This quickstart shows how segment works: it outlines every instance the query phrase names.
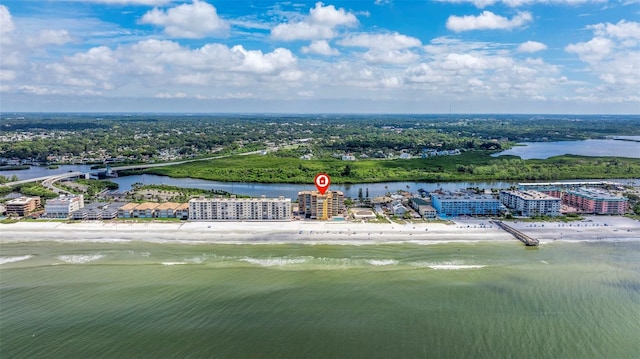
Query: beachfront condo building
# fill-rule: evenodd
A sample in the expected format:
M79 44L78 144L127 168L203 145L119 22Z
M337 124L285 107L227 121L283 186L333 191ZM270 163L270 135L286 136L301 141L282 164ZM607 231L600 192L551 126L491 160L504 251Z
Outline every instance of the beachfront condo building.
M267 198L263 196L260 198L236 198L232 196L231 198L198 198L189 200L189 220L216 220L239 221L245 220L262 221L272 220L279 221L287 221L291 220L291 199L282 197L274 198Z
M61 195L57 198L47 200L45 206L45 216L49 218L67 219L71 217L74 212L79 210L84 207L84 199L83 195Z
M7 216L15 215L20 217L27 216L31 214L41 206L41 201L40 197L19 197L6 202L6 212Z
M327 220L335 216L338 216L344 213L344 194L340 191L327 191L324 195L316 191L302 191L298 193L299 209L299 214L305 218L323 220Z
M432 205L436 210L439 216L443 218L447 218L461 216L479 216L498 215L504 208L500 201L491 195L480 194L476 194L465 192L431 192Z
M579 212L591 214L623 214L627 211L629 203L626 197L613 194L605 190L605 188L618 187L619 184L611 182L555 182L551 183L519 183L520 189L532 189L561 199L562 204L576 208Z
M549 216L559 216L561 207L561 199L538 191L528 190L502 190L500 193L500 201L507 207L511 209L517 214L529 217L542 215Z
M599 214L624 214L628 208L628 198L621 196L615 195L603 190L591 188L579 188L566 191L563 196L563 203L570 206L578 208L582 213Z

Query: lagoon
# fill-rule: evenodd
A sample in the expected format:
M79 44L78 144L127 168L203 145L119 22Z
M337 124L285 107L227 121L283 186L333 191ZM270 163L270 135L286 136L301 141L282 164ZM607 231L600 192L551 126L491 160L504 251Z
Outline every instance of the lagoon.
M188 178L174 178L163 176L144 174L108 179L119 185L119 190L124 191L130 190L135 183L141 183L145 185L154 184L161 184L187 188L196 188L210 190L226 191L234 194L247 195L254 197L264 195L271 197L284 196L290 198L297 198L298 192L306 190L316 190L311 180L308 184L292 184L280 183L276 184L264 183L225 182ZM354 198L358 197L361 188L365 197L368 189L369 197L381 196L388 192L395 192L399 190L406 190L414 193L421 189L432 191L439 189L452 190L463 188L476 187L488 189L493 188L504 188L512 186L513 182L495 181L497 182L437 182L433 183L419 182L396 182L349 184L332 184L329 189L343 191L345 195Z
M592 139L581 141L536 142L523 142L512 148L493 155L494 156L510 155L517 156L523 159L545 159L550 157L563 155L567 154L585 156L611 156L635 158L640 158L640 143L629 140L625 137L628 140L600 139Z

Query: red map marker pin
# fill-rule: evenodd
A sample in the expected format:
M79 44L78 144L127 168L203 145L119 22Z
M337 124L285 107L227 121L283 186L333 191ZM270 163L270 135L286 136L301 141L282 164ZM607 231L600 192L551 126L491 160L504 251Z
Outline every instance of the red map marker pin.
M319 191L323 196L329 187L330 183L330 178L328 174L324 173L319 173L315 176L314 183L318 191Z

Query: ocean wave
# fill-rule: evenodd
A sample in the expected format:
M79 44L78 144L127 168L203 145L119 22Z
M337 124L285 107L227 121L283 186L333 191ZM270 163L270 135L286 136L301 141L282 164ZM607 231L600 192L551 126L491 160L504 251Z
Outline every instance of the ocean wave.
M238 260L257 265L265 267L282 266L292 265L305 263L309 258L302 257L294 258L279 257L261 258L244 257Z
M57 257L58 259L67 263L74 264L82 264L98 260L104 257L104 255L100 254L92 254L90 255L61 255Z
M375 266L384 266L397 265L399 262L397 260L387 259L383 259L377 260L372 259L365 261L369 264Z
M436 270L457 270L472 269L476 269L485 268L485 265L477 265L459 264L447 262L443 263L419 262L411 263L418 267L427 267Z
M184 262L161 262L162 265L168 266L181 265L185 265L189 263Z
M32 255L24 255L24 256L4 257L0 257L0 265L10 263L27 260L33 257Z

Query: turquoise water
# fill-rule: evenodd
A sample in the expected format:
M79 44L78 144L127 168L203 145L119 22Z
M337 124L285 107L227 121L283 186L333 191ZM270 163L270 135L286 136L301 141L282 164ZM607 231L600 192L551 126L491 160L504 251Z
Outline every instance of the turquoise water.
M531 249L514 242L417 245L216 245L160 244L136 242L118 243L14 243L0 245L0 358L169 358L455 358L638 358L640 344L640 242L554 243Z

